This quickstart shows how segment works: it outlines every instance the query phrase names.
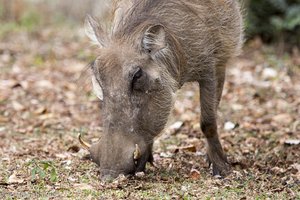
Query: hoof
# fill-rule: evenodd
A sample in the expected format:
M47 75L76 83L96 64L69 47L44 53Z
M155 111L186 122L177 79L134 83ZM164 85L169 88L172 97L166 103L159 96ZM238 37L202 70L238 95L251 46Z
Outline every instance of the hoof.
M220 153L214 152L208 152L207 157L207 161L209 165L212 169L212 174L213 176L224 177L230 174L231 168L231 167L226 157L223 152L218 152Z

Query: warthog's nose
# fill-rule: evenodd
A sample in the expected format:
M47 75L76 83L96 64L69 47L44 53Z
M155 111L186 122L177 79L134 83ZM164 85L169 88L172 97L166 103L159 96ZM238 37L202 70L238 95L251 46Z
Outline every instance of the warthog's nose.
M119 174L119 173L113 170L106 169L102 169L100 172L100 177L101 181L110 182L111 182L120 175Z

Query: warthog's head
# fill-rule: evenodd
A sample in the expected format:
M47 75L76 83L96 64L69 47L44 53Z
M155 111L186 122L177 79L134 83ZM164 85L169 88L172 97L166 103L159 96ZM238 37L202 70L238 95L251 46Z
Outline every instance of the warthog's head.
M121 174L133 174L140 171L143 171L147 162L152 160L152 146L154 137L158 135L163 129L167 121L172 105L174 93L178 86L177 79L179 73L176 67L178 60L177 56L172 54L169 48L176 48L173 40L171 34L167 32L163 26L159 24L147 23L139 23L133 27L121 28L108 36L94 19L88 17L86 22L88 36L96 43L100 46L98 57L91 66L92 72L92 79L94 90L101 102L101 111L103 118L103 131L99 142L87 147L90 151L92 159L100 166L101 179L105 179L109 177L113 178Z

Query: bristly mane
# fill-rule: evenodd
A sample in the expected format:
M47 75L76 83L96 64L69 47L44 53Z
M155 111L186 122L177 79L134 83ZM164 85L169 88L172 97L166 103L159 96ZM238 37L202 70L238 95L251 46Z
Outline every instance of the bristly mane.
M162 20L153 14L151 14L156 12L155 9L159 9L160 8L159 4L161 4L163 0L128 0L127 2L132 4L132 6L124 13L123 14L122 19L116 24L114 24L114 30L115 30L113 34L114 35L118 37L124 37L124 36L132 34L136 29L138 27L142 24L161 24L167 27L167 22ZM181 0L178 0L178 3L191 13L199 17L200 20L200 17L195 9ZM119 7L119 4L120 0L115 0L115 4L114 2L115 8L114 7L115 12Z
M137 27L140 27L140 25L145 24L160 24L165 25L165 22L163 22L159 19L153 15L152 16L151 11L157 7L161 0L129 0L128 2L132 2L132 6L122 14L122 18L118 21L114 21L118 24L113 24L114 28L114 30L113 35L118 38L132 35L132 33L136 32ZM117 10L119 5L117 3L116 7L117 6L115 10Z

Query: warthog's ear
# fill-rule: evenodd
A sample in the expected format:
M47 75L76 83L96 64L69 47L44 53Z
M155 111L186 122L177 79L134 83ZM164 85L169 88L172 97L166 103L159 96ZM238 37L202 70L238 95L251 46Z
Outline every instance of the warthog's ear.
M95 76L93 74L92 76L92 80L93 90L96 96L102 101L103 101L103 91Z
M99 47L104 47L105 45L106 38L103 30L101 26L94 18L89 15L87 15L85 21L85 30L86 34L91 40L94 44L99 45L101 46Z
M143 36L142 42L142 46L147 52L152 54L166 47L166 33L164 27L161 25L151 25L146 31Z

